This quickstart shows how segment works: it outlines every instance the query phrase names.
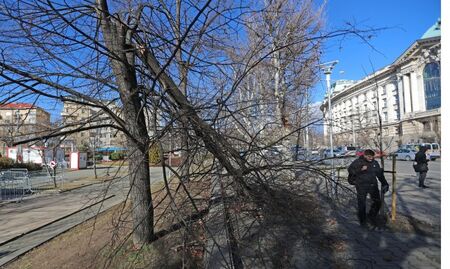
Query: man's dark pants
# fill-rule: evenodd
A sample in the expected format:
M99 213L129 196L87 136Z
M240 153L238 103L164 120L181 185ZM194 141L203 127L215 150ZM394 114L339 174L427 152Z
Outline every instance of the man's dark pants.
M361 224L365 224L367 220L366 219L366 202L367 194L369 194L372 201L371 207L369 211L368 215L370 219L375 220L381 206L380 192L379 192L377 184L357 184L356 187L357 192L358 208L358 217Z
M424 183L427 173L428 172L420 172L419 175L419 187L423 187L425 185Z

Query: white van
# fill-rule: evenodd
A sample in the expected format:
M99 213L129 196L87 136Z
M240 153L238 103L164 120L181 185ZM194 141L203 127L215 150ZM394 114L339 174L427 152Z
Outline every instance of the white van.
M422 143L419 145L424 146L428 149L427 150L426 153L429 154L431 160L435 160L436 158L440 158L441 154L441 152L440 145L437 143Z
M400 148L410 149L418 151L420 147L421 146L425 146L427 149L426 153L428 158L433 161L440 157L441 155L441 149L439 144L437 143L419 143L415 144L412 144L402 145Z

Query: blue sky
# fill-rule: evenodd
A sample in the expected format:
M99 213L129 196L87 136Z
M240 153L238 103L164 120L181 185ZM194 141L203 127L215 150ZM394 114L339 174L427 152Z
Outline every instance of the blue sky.
M332 74L331 80L345 79L359 80L368 74L372 73L372 63L375 71L391 63L399 56L430 27L441 17L441 4L439 0L379 0L375 1L361 0L329 0L325 14L328 30L332 30L343 26L348 21L363 26L370 26L376 28L389 27L379 32L372 38L371 43L377 51L355 38L344 40L342 44L336 40L327 42L323 55L323 62L338 60L339 62ZM321 101L325 93L326 84L322 76L322 81L317 84L312 95L314 102Z
M357 38L350 38L342 41L338 39L328 41L325 45L322 62L339 60L339 64L334 69L331 80L344 79L358 80L373 72L371 62L375 71L391 63L399 56L430 27L441 17L441 4L439 0L379 0L375 1L363 0L328 0L325 16L327 31L344 27L345 23L349 21L362 27L389 28L379 32L371 39L371 43L377 51L365 44ZM313 102L322 102L325 92L326 84L322 75L322 80L314 88L312 96ZM52 115L52 121L59 117L61 105L54 102L46 102L45 107ZM318 0L320 4L324 0ZM32 102L34 100L23 100Z

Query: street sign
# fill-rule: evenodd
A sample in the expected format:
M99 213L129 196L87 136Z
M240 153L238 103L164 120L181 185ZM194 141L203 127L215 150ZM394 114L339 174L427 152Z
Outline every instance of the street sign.
M57 163L55 161L51 161L50 163L50 167L53 169L56 167Z

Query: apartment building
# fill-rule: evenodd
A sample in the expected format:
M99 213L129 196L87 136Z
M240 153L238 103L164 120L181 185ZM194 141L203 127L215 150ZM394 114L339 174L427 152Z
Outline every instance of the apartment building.
M41 108L32 104L24 103L10 103L6 104L0 105L0 146L2 155L5 154L6 147L11 145L13 142L26 139L33 136L40 136L46 134L50 129L50 115L48 112ZM41 141L36 141L35 145L41 143Z
M435 142L440 143L441 125L441 89L440 76L441 52L440 31L441 23L439 19L435 24L399 56L393 63L358 81L338 81L334 84L331 97L332 125L332 131L330 127L328 114L328 97L324 99L321 108L325 118L324 136L328 137L331 130L336 144L374 145L378 141L383 141L384 147L417 142Z
M100 128L80 131L69 135L65 138L62 144L63 147L70 148L72 152L78 150L83 151L93 147L97 148L123 147L125 143L125 137L123 133L111 127L104 127ZM114 121L105 113L100 108L87 106L76 102L67 101L63 103L63 108L61 113L62 119L62 125L66 126L66 130L78 129L98 125L109 124ZM118 115L120 115L120 108L114 104L108 104L108 107Z

